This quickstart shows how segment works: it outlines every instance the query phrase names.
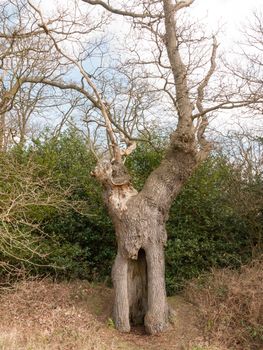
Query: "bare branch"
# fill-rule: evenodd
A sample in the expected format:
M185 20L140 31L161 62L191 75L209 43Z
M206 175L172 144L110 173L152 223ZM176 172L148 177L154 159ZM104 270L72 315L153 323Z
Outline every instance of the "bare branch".
M187 79L186 68L182 60L179 50L177 33L176 32L176 23L175 14L173 10L172 0L164 0L163 3L164 5L166 37L166 45L169 59L174 78L176 89L176 98L179 117L178 130L182 129L184 134L192 135L192 106L189 95L189 91L187 83ZM193 2L191 1L178 2L178 9L189 5Z
M197 90L197 98L196 105L200 114L202 114L204 110L202 103L203 101L204 95L204 91L208 84L210 79L212 76L216 68L216 55L218 46L215 36L213 39L213 47L210 61L211 61L210 67L205 77L200 84Z
M196 104L199 111L202 115L201 116L201 122L197 129L197 139L201 148L201 152L205 151L205 155L206 157L206 153L210 151L209 142L205 139L204 134L207 127L209 123L208 120L207 113L204 113L203 103L204 95L204 91L208 84L210 79L212 76L216 68L216 54L218 45L215 36L213 39L213 47L211 57L211 63L210 68L202 82L200 84L197 90L197 100Z
M108 11L114 14L135 18L157 18L161 17L159 15L155 15L148 12L140 13L136 13L128 11L117 9L111 6L103 1L99 0L81 0L91 5L99 5Z

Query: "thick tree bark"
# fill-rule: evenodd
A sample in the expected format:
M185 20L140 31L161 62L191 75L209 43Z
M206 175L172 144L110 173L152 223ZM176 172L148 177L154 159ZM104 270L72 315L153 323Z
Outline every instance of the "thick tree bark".
M116 327L120 330L125 331L129 331L131 325L144 324L147 332L151 334L159 333L167 328L168 324L168 307L166 298L165 279L164 245L166 241L166 234L163 214L152 206L145 207L145 200L140 204L141 198L137 194L134 199L127 203L127 212L123 212L119 218L115 217L115 226L117 230L118 250L112 272L112 276L115 294L114 309L114 319Z
M159 166L148 178L142 191L138 193L132 186L124 164L116 162L112 164L109 160L104 160L97 165L94 174L103 184L105 189L104 197L116 231L116 237L118 244L118 251L112 271L112 277L115 295L113 317L117 329L126 332L130 331L131 325L144 324L146 331L150 334L155 334L164 331L168 326L169 313L166 295L165 282L165 269L164 248L167 237L165 225L173 199L177 196L180 190L193 171L196 165L196 154L189 141L185 144L175 132L166 156Z

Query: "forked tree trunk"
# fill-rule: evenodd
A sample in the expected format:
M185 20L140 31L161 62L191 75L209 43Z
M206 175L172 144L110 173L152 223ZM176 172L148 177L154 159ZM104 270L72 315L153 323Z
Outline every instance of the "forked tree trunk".
M142 191L138 193L132 186L123 163L113 164L109 161L101 161L96 168L94 174L103 184L105 189L104 197L116 231L116 237L118 245L118 251L112 271L112 277L115 297L114 302L113 318L117 329L126 332L130 331L131 325L144 324L147 333L154 334L164 331L168 326L169 312L166 295L165 282L165 269L164 248L167 237L165 226L171 204L192 172L196 165L196 154L189 141L187 149L178 150L174 153L174 147L179 147L181 138L175 133L173 145L168 151L166 156L159 167L153 171L147 180Z

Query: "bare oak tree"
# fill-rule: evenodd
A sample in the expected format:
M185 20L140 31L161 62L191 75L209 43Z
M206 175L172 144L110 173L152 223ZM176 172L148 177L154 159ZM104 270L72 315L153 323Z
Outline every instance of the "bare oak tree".
M199 63L195 68L206 68L206 71L196 84L191 83L191 64L185 63L184 49L190 53L191 44L201 47L202 41L192 37L184 39L183 30L179 25L178 14L192 4L194 0L175 1L171 0L155 1L142 1L128 5L123 2L120 8L100 0L84 0L87 4L101 7L113 14L130 18L135 28L150 32L155 46L155 59L142 59L143 55L137 54L137 64L154 64L159 70L159 78L165 80L163 91L168 94L178 119L176 129L171 133L169 145L164 158L158 168L151 173L140 192L135 189L122 159L129 151L129 146L126 151L120 148L112 126L111 110L99 99L98 103L104 117L112 151L111 159L99 161L93 175L105 186L104 198L115 227L118 251L112 271L112 276L115 294L114 309L114 320L117 328L122 331L130 331L130 323L144 323L147 332L153 334L164 331L168 327L169 311L166 297L164 271L164 248L167 238L165 226L171 205L197 166L209 155L211 144L205 137L209 113L221 109L230 109L248 104L249 98L241 101L235 93L227 94L222 87L211 99L212 103L208 103L207 90L216 70L216 60L218 45L215 37L213 37L209 58L205 55L199 56Z
M79 98L76 107L84 116L85 121L90 127L91 132L104 129L108 146L108 152L106 156L97 155L98 163L93 173L104 187L104 199L115 227L118 250L112 271L115 298L114 303L114 321L117 329L128 333L131 324L144 323L147 332L153 334L161 332L168 328L170 311L166 299L164 248L167 238L165 225L169 215L170 207L186 182L201 162L206 159L213 147L205 137L210 115L215 111L245 106L252 102L249 95L243 100L231 87L228 91L225 84L217 84L213 76L218 73L216 69L218 45L215 37L197 36L189 23L188 29L183 26L180 16L195 0L174 1L170 0L123 2L117 9L110 1L94 0L84 0L92 11L97 6L113 16L123 16L129 19L135 33L141 32L142 40L133 52L134 56L120 67L110 67L106 47L106 42L99 34L109 18L104 13L100 19L88 20L87 16L80 16L78 11L67 10L55 20L47 19L33 2L27 1L34 16L34 25L44 31L43 35L63 72L65 67L74 74L69 77L65 74L46 74L42 71L18 78L19 85L31 83L51 86L55 89L75 93ZM125 159L135 149L137 139L146 140L147 134L140 127L150 117L144 114L147 107L152 112L163 100L162 118L167 113L177 119L177 125L171 133L169 142L164 158L160 164L149 176L140 192L132 185L132 179L125 166ZM140 50L148 37L150 50L148 56ZM72 43L69 49L67 42ZM204 41L211 45L203 45ZM152 105L151 97L155 101Z

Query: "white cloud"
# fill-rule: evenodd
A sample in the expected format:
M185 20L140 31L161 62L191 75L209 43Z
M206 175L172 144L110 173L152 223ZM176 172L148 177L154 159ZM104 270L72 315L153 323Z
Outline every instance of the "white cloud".
M242 23L246 22L253 10L262 8L262 0L251 0L247 1L235 0L196 0L193 7L195 11L198 16L205 17L208 24L211 28L216 28L219 23L224 25L224 32L227 36L227 38L237 38L239 35L239 30L242 26Z

